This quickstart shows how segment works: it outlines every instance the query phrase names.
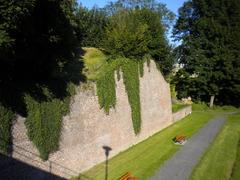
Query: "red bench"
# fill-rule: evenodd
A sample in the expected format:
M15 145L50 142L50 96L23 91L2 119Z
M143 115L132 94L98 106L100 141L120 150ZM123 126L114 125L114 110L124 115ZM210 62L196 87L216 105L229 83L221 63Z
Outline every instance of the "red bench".
M186 137L182 135L178 135L174 138L174 142L182 143L183 142L186 140Z
M133 176L130 172L128 172L126 173L119 178L119 180L137 180L137 177Z

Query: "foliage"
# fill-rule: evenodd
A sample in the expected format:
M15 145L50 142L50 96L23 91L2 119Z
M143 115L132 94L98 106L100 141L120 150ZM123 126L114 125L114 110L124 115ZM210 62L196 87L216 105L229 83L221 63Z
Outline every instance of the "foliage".
M133 126L135 134L137 134L140 132L141 128L141 110L140 97L139 70L138 62L133 60L128 60L128 62L124 63L122 67L123 76L123 80L124 82L126 91L128 96L128 100L131 108L131 112L132 116Z
M97 89L98 101L100 105L100 108L103 108L107 114L109 114L109 110L111 107L115 107L116 103L116 96L115 81L114 70L108 70L108 72L106 72L104 76L103 76L97 80Z
M0 133L4 132L4 137L10 136L9 127L7 124L11 124L10 119L12 113L20 114L23 116L28 116L26 122L30 137L38 148L43 158L46 159L49 153L57 149L62 115L66 113L70 98L69 96L74 93L74 85L85 79L81 74L82 64L78 59L79 52L77 52L79 44L74 30L76 26L74 13L76 6L75 0L36 0L10 1L0 0L0 38L1 36L0 45L0 102L4 108L3 122L4 130ZM5 140L9 143L9 139ZM27 95L24 99L25 93Z
M143 57L148 51L148 45L150 41L150 38L148 34L148 27L147 25L140 22L139 21L137 15L137 11L131 11L127 12L119 12L115 14L110 18L109 23L106 29L106 39L104 39L104 44L103 46L106 51L111 54L116 56L116 55L133 58L134 57Z
M117 179L125 173L129 171L139 178L143 179L147 179L153 175L163 164L167 160L181 147L172 143L171 139L176 136L176 132L186 135L187 137L191 137L194 134L206 123L213 117L215 113L211 112L193 112L191 115L178 122L167 128L159 132L142 142L136 145L121 153L109 160L108 164L109 170L109 179ZM102 180L105 176L105 162L98 165L83 173L83 175L89 177L89 179ZM81 179L81 174L78 178Z
M35 145L38 149L41 157L44 161L48 159L49 154L57 150L60 136L61 128L62 117L68 112L69 107L70 97L68 97L63 100L58 99L53 97L51 93L48 89L44 89L48 98L45 102L39 102L35 99L29 95L26 95L25 98L28 114L27 118L25 123L28 131L28 135L30 139Z
M167 31L173 23L175 18L175 14L168 9L167 9L166 5L155 0L118 0L114 2L113 1L108 3L108 5L103 8L107 15L110 16L117 13L118 11L136 9L150 9L161 17L161 21Z
M240 39L236 32L239 31L240 27L240 23L239 19L240 15L240 6L238 0L224 0L220 1L216 0L193 0L184 3L183 7L179 8L179 16L173 32L177 41L181 39L182 43L176 50L178 59L183 68L179 70L176 76L176 86L179 98L191 96L193 100L202 101L208 101L211 95L216 95L216 102L221 105L234 105L239 106L239 95L240 73L239 55Z
M140 77L139 71L144 71L139 69L143 68L144 67L139 65L138 61L122 58L120 58L109 62L105 69L105 73L97 79L97 89L98 101L100 105L100 108L103 108L108 115L110 107L115 107L116 103L116 93L115 76L115 72L122 70L122 74L123 80L128 97L129 105L130 103L133 124L133 128L136 135L140 132L141 124L141 114L139 84L139 75Z
M12 120L14 116L14 113L10 110L6 108L0 103L0 152L6 154L9 152L9 148L11 143L11 128Z
M205 111L209 109L206 103L202 102L194 102L192 105L192 110L195 111Z
M105 9L110 11L111 16L109 17L109 21L106 28L105 38L103 40L103 46L104 50L114 56L121 56L129 58L141 59L144 55L148 54L157 62L157 66L163 73L165 75L169 74L172 68L173 64L173 58L171 55L172 48L168 44L165 35L166 30L162 22L164 7L162 10L159 4L154 1L152 3L145 1L137 1L139 2L128 0L130 1L117 1L114 5L114 3L107 6Z
M106 25L108 21L106 13L102 9L95 7L94 7L90 10L80 5L77 10L76 15L76 22L77 26L75 30L79 41L80 41L82 46L87 47L100 47L103 39Z
M210 180L215 179L230 179L232 171L233 166L236 159L237 151L239 140L240 127L239 118L240 118L239 113L238 115L234 115L229 117L221 132L218 135L211 146L210 146L201 160L193 172L192 177L191 179L195 180L202 179Z

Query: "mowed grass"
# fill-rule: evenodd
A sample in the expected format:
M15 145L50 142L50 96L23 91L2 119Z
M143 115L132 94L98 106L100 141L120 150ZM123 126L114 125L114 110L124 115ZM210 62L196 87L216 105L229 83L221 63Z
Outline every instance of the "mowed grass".
M104 72L105 67L107 63L107 56L100 50L96 48L83 48L83 49L85 52L82 58L84 62L84 73L90 81L91 80L96 80L100 75L100 74Z
M240 114L235 115L231 115L227 120L223 128L218 135L211 146L210 146L201 160L197 166L193 171L191 179L194 180L226 180L231 178L240 180L240 170L239 153L240 147L239 149L240 127Z
M169 159L180 147L180 146L173 144L172 139L178 134L182 134L191 137L195 133L206 123L215 115L215 112L193 112L192 114L180 121L163 130L144 141L132 147L109 160L108 173L109 171L108 178L109 180L112 179L116 180L122 175L127 172L131 172L135 176L142 180L146 179L155 173L165 161ZM103 180L105 177L105 164L104 162L83 173L83 175L95 180ZM81 179L81 175L79 177L73 179Z

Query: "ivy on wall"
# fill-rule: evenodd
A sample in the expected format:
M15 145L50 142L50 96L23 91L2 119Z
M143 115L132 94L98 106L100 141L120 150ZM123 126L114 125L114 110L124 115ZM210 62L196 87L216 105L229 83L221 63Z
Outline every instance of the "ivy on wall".
M111 107L115 107L116 103L116 98L115 71L117 74L117 78L119 81L120 77L120 69L122 70L122 74L125 87L128 97L128 99L131 109L132 118L133 126L135 134L139 134L141 127L141 110L140 99L139 80L139 76L143 77L144 60L142 60L138 61L124 58L120 58L113 61L109 62L108 67L105 69L108 69L107 72L98 79L97 80L97 90L98 100L100 107L104 109L107 114L108 114Z
M116 103L116 95L115 82L114 71L110 70L106 73L106 74L97 80L97 89L98 101L101 109L102 107L108 115L109 114L109 110L111 107L115 107Z
M128 96L128 99L131 109L132 118L133 126L135 134L137 134L140 132L141 128L141 110L140 99L139 76L139 63L133 60L130 60L122 66L123 75L123 79L125 86L126 91ZM142 66L140 66L141 67L140 69L144 67ZM143 70L140 71L141 72L143 72Z
M61 132L62 117L69 112L69 108L70 98L74 93L74 88L75 88L73 84L69 84L68 87L69 96L68 96L62 100L58 98L53 97L48 89L45 89L46 93L44 93L48 96L47 100L40 102L35 99L29 95L25 95L25 99L28 115L25 122L29 139L32 141L37 148L40 154L40 157L44 160L48 160L49 154L57 150L59 145L59 141Z

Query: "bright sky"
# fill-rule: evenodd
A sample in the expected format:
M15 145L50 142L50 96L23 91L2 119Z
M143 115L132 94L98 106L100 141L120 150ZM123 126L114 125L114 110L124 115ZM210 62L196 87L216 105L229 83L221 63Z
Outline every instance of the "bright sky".
M158 1L163 3L167 5L168 9L169 9L175 13L176 15L177 13L178 8L182 6L182 5L185 0L158 0ZM77 1L83 4L81 5L88 7L88 8L92 8L95 4L96 5L99 7L103 7L110 1L108 0L79 0Z

